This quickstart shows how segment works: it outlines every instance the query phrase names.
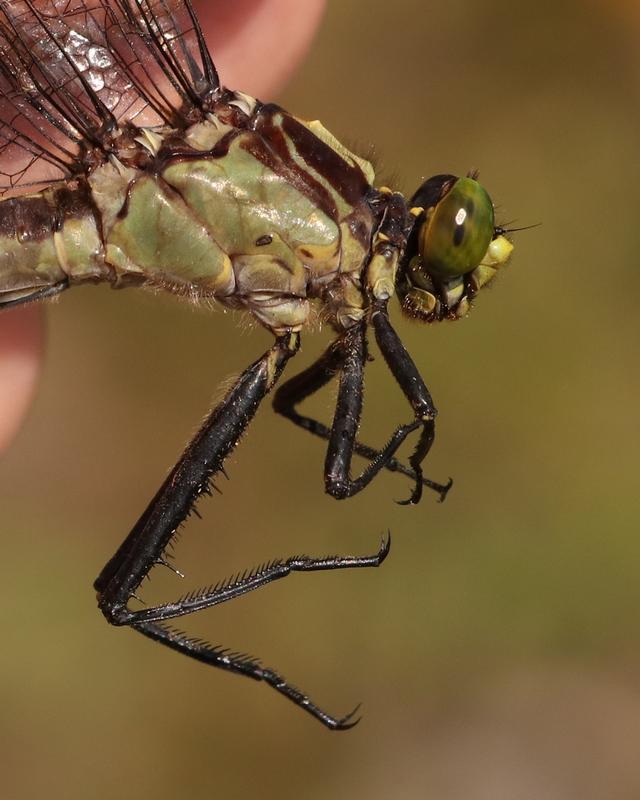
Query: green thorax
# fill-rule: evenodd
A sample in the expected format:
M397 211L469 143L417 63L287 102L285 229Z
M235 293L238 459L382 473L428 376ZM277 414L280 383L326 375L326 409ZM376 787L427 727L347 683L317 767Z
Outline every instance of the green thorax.
M0 202L0 302L37 296L44 288L105 279L115 286L147 284L196 298L209 296L233 307L248 309L273 332L302 327L309 314L309 298L322 297L330 320L356 320L363 312L362 275L370 257L375 220L369 202L374 174L370 164L349 152L318 122L304 123L275 106L260 106L253 100L242 126L212 116L184 131L141 129L124 130L122 140L127 143L114 157L71 185L55 185L37 194Z
M238 129L213 118L190 128L179 138L170 133L155 146L153 167L142 170L107 163L89 177L94 199L101 214L106 260L118 275L138 274L151 283L197 296L209 296L251 310L271 328L298 327L308 314L306 298L316 296L339 274L360 276L369 252L374 219L366 199L373 179L372 167L343 148L319 123L303 123L275 107L265 107L256 116L251 129Z

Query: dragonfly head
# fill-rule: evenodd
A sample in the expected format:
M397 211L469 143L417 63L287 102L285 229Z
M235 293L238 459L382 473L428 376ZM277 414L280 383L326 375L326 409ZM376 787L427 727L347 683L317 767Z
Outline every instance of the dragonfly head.
M410 200L416 221L398 271L397 290L404 310L409 316L426 321L458 318L465 315L475 294L494 277L497 271L510 257L513 246L506 236L503 228L495 225L493 202L474 174L461 178L451 175L438 175L426 180Z

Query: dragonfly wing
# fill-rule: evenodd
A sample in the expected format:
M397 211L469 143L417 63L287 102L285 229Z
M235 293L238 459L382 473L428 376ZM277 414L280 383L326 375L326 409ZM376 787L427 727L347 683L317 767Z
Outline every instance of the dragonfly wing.
M220 91L219 80L189 0L2 0L0 6L0 196L9 196L39 189L44 184L66 179L82 168L81 154L92 148L109 152L110 138L122 124L182 127L199 119Z

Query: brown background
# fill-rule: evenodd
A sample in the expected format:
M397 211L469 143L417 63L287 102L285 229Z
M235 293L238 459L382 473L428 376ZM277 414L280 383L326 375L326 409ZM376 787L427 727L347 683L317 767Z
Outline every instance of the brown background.
M169 298L91 288L74 291L48 310L48 352L43 383L27 425L0 465L2 505L0 712L0 791L5 798L189 798L233 797L378 798L637 798L640 794L640 538L638 528L638 170L640 72L637 29L623 6L573 0L514 4L503 0L333 2L311 54L279 102L305 118L320 118L337 136L366 154L373 142L380 178L410 192L428 174L477 168L499 207L499 221L543 226L517 235L514 262L465 322L423 328L394 317L440 408L438 439L427 468L433 478L455 477L456 485L443 507L429 497L415 510L393 504L408 492L405 480L386 475L360 497L339 504L323 495L322 446L264 409L229 465L231 480L184 533L177 556L188 580L156 574L144 597L169 597L281 554L371 551L388 527L394 534L392 555L381 571L299 576L188 621L189 628L213 641L260 655L338 714L363 701L364 721L351 734L331 735L264 686L206 669L126 631L107 628L96 608L91 581L125 534L229 375L237 373L268 345L268 336L231 313L195 311ZM407 409L385 370L376 362L368 375L365 438L380 443ZM307 337L297 366L308 364L328 339L326 332ZM327 419L332 411L331 390L307 406Z

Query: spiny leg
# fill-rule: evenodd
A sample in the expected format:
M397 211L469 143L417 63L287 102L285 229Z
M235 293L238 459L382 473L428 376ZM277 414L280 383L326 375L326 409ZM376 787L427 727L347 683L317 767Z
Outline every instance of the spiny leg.
M359 706L343 717L337 718L325 712L305 694L285 680L277 671L264 666L256 659L248 655L231 652L154 621L141 621L132 626L150 638L208 665L217 667L266 683L332 730L345 730L354 726L360 720L354 718ZM366 557L328 557L324 559L313 559L306 556L295 557L268 566L248 579L242 579L235 584L223 586L219 594L224 596L215 597L215 590L211 591L208 598L203 594L195 598L189 609L180 613L186 613L227 600L296 571L311 571L380 566L390 551L390 536L386 537L377 554ZM175 613L157 617L157 619L179 615ZM257 579L254 585L248 585L253 579Z
M328 384L341 369L346 359L345 341L341 338L332 343L322 355L309 367L291 378L278 388L274 394L273 407L275 411L303 429L325 440L330 440L331 429L319 421L299 413L296 406ZM407 466L392 456L383 465L385 469L406 475L415 481L417 477L415 470ZM353 446L353 452L371 461L377 459L381 452L355 439ZM443 485L422 476L423 485L439 494L440 503L444 500L452 484L451 480Z
M384 542L376 554L364 557L333 557L318 559L302 556L274 562L239 578L188 596L174 603L133 611L128 608L128 602L155 564L163 563L163 554L179 526L186 518L200 495L209 491L211 476L223 469L223 462L232 451L266 395L272 389L288 360L298 351L298 334L290 334L277 339L275 345L244 372L219 406L215 408L194 438L126 539L104 568L95 583L100 608L111 624L130 626L151 638L200 661L266 682L332 729L351 727L353 713L341 719L328 715L274 671L263 667L256 660L237 654L229 653L170 629L158 621L181 616L232 599L294 572L377 566L383 561L389 551L389 541Z
M390 550L390 535L381 541L379 549L375 554L366 556L340 556L334 555L321 558L313 558L306 555L293 556L285 559L277 559L254 569L205 589L192 592L173 602L134 611L127 610L127 619L118 620L118 624L131 624L137 627L146 622L157 622L190 614L234 599L262 587L276 580L286 577L293 572L304 572L373 567L377 567L384 561Z

